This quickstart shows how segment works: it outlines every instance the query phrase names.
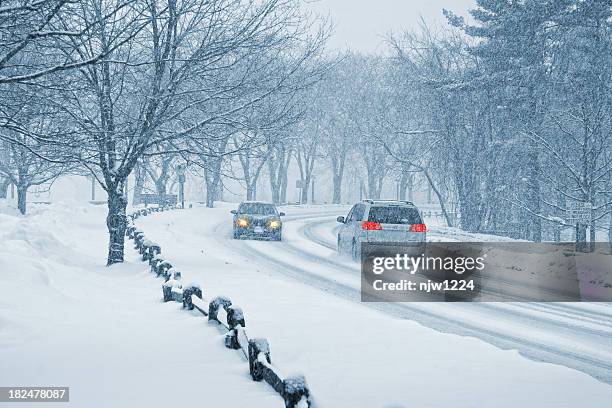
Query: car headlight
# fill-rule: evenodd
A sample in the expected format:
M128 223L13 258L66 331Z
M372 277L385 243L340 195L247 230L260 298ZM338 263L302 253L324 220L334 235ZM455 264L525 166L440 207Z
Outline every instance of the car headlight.
M236 223L238 226L243 228L248 227L249 223L247 219L245 218L238 218L236 221Z
M278 220L271 220L269 223L269 227L273 229L279 228L281 226L281 222Z

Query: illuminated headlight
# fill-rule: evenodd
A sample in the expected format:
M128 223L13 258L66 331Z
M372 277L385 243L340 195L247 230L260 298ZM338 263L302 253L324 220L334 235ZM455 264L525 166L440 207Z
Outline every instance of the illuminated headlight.
M277 220L271 220L269 223L269 227L273 229L279 228L281 226L281 222Z
M236 224L240 227L244 228L248 226L248 220L244 218L239 218L238 220L237 218Z

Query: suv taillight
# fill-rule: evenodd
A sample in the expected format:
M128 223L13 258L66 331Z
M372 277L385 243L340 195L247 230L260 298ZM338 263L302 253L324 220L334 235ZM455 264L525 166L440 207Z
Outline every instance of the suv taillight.
M382 227L380 223L369 221L364 221L362 224L362 230L382 230Z
M415 232L422 233L426 232L426 225L424 224L411 224L409 230L411 232Z

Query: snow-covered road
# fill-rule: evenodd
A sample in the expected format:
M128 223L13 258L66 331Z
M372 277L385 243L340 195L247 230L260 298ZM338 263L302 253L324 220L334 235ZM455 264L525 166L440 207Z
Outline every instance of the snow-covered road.
M612 395L612 307L609 304L503 303L439 304L439 303L359 303L359 265L338 255L335 250L335 216L346 214L347 207L318 206L317 207L285 207L284 242L238 241L231 239L231 219L227 205L214 209L198 208L153 216L138 223L150 237L162 244L165 253L186 276L202 284L209 295L227 294L246 310L247 326L251 335L268 337L278 366L304 371L318 397L333 406L382 406L384 403L404 404L413 400L410 395L419 394L419 405L428 401L423 393L436 391L431 405L473 406L475 397L481 405L511 406L537 401L540 406L598 405ZM477 240L485 238L434 225L427 237L433 240ZM532 359L554 364L535 363L517 355L515 350ZM581 371L601 380L601 382L566 367Z

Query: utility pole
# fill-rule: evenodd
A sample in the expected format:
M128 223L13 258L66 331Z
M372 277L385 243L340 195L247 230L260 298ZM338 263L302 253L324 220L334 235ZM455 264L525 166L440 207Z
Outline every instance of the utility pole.
M93 176L91 176L91 200L94 201L95 201L95 177Z

